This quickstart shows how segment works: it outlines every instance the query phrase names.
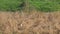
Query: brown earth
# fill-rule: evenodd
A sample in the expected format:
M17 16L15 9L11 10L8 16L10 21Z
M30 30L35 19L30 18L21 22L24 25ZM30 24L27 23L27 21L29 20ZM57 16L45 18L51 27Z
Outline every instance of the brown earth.
M60 34L60 12L53 12L49 13L37 12L29 12L31 13L25 12L0 12L0 34Z

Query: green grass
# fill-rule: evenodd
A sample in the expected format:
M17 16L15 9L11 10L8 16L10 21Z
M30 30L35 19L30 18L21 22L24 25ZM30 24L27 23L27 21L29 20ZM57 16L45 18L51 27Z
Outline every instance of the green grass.
M21 0L0 0L0 10L16 10L20 8L18 6L22 3Z
M60 0L30 0L30 5L37 9L38 10L43 11L47 11L51 12L52 11L56 11L60 10Z
M51 12L52 11L60 11L60 0L28 0L28 1L30 4L29 5L31 9L33 6L33 10L34 8L38 10L47 12L47 11ZM5 12L5 10L9 11L12 10L10 11L19 10L22 8L20 7L19 7L23 2L24 1L26 0L0 0L0 10L4 10ZM26 2L25 1L25 3L26 3ZM23 5L23 7L24 7L24 6Z

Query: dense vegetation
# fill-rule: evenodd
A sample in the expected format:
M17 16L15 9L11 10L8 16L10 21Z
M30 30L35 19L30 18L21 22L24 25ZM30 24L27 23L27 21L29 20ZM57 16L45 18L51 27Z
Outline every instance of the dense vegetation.
M60 10L60 0L0 0L0 10L19 10L23 8L21 7L25 7L22 5L25 5L28 1L29 5L28 4L25 6L29 6L29 8L32 8L32 6L34 10L34 8L41 11L55 11ZM26 1L27 1L27 2L26 3Z
M15 10L19 9L19 5L23 2L20 0L0 0L0 10Z
M37 9L43 11L55 11L60 10L60 0L30 0L31 5L35 7Z

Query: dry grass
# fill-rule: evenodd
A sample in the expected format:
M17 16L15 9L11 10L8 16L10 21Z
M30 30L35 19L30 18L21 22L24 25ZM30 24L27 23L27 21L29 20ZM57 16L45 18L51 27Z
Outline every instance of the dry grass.
M0 12L0 34L60 34L60 12L47 13L37 12L29 12L31 13L25 12L20 12L22 13L17 12L13 13L14 12Z

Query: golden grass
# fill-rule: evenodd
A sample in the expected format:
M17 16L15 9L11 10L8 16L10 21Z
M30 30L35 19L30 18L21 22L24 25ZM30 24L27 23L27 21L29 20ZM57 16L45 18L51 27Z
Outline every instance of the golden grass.
M60 12L46 13L33 11L29 13L27 12L20 12L22 13L18 12L0 12L0 34L60 34Z

